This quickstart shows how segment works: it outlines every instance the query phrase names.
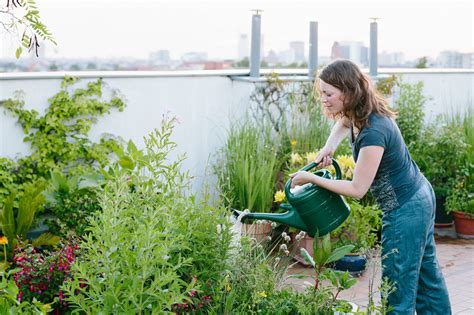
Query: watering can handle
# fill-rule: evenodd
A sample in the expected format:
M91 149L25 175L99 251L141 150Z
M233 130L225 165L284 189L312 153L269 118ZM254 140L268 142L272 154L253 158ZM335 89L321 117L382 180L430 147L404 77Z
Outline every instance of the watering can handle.
M338 180L342 179L342 173L340 167L337 162L334 158L331 158L332 162L333 165L336 171L336 179ZM301 171L308 171L312 169L322 162L316 163L317 162L312 162L301 169Z
M332 162L334 167L336 171L336 180L338 180L342 179L342 173L340 167L337 162L334 158L332 158ZM319 164L322 162L316 163L317 162L312 162L301 169L301 171L308 171L314 168ZM291 179L289 179L286 184L285 187L285 192L288 194L290 191L291 183Z

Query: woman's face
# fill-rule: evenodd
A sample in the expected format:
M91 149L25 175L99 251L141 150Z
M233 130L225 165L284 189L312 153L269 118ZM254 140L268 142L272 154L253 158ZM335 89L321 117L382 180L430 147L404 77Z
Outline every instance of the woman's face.
M339 113L343 111L343 106L344 96L341 90L327 83L322 80L320 80L321 101L323 105L329 113L334 115Z

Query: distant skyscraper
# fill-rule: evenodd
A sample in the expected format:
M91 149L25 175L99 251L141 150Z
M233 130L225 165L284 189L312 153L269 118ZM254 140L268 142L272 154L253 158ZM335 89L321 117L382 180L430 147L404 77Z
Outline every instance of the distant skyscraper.
M206 61L207 59L207 53L203 52L187 52L189 53L185 53L181 58L184 62L199 62Z
M405 58L403 53L401 52L384 52L378 54L378 62L380 66L391 67L398 66L402 66L405 62Z
M294 59L293 62L300 63L304 62L305 60L304 46L304 42L300 41L292 41L294 42L290 42L289 47L290 45L290 50L291 52L292 50Z
M238 60L241 60L245 58L248 58L250 53L249 44L249 39L247 34L240 34L238 45Z
M348 59L360 65L367 66L368 64L368 48L362 44L364 42L350 41L344 41L340 42L334 42L331 52L331 59L335 59L340 58Z
M160 50L150 53L149 58L151 62L157 65L166 65L170 63L170 54L169 50Z
M439 55L436 61L437 66L444 68L473 68L473 53L463 53L456 51L442 51Z

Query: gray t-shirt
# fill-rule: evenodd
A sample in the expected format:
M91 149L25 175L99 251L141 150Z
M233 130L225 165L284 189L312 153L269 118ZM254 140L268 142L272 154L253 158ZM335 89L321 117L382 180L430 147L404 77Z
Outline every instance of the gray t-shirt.
M384 152L374 180L370 189L381 209L385 211L392 210L402 205L414 195L418 188L423 177L418 167L411 157L398 127L392 118L372 113L369 117L369 125L363 128L357 137L354 142L353 130L351 125L350 132L350 139L354 160L357 161L360 149L367 146L380 146L384 148Z

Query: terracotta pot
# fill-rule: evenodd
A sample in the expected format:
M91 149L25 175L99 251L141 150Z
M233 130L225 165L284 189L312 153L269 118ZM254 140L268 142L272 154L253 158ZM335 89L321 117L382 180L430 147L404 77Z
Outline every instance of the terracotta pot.
M266 239L270 235L272 231L271 222L264 221L264 222L259 223L247 224L243 224L242 227L242 233L250 238L254 238L259 242L260 242Z
M453 213L454 217L454 221L456 233L457 233L458 237L468 239L474 239L474 217L467 216L466 214L462 212L454 211Z

